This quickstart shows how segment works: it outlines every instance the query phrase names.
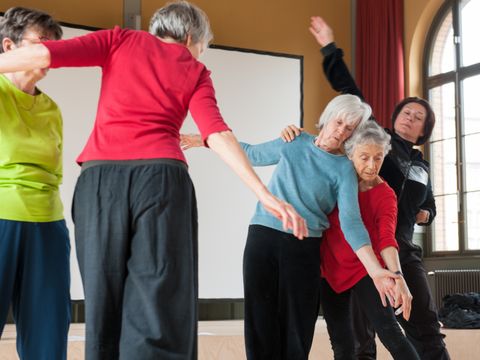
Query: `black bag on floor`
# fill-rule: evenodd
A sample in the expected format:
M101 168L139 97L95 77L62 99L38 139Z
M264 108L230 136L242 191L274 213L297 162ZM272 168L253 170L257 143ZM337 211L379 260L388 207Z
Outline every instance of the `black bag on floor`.
M470 293L447 295L442 299L443 303L443 307L439 311L439 319L443 324L445 328L464 329L480 329L480 293Z

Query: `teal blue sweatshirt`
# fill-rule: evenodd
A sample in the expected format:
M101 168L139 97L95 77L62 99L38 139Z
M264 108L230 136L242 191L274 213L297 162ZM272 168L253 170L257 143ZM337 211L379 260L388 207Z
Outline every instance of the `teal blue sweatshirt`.
M268 186L269 190L277 197L291 204L307 222L310 237L321 237L324 230L329 227L328 216L338 202L340 224L346 239L354 251L365 245L371 245L370 240L361 218L358 202L358 184L356 174L352 163L346 156L331 154L314 145L315 138L311 135L303 133L290 143L286 143L279 139L257 145L241 144L253 166L260 166L277 165ZM257 224L283 231L282 222L266 211L261 204L257 204L256 211L250 224Z

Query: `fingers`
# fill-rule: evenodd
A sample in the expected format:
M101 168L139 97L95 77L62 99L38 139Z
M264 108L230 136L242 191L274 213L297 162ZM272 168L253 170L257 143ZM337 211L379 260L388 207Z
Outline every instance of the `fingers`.
M288 128L284 129L283 129L281 133L281 137L284 142L291 142L292 140L290 133L288 129Z
M379 293L380 297L383 307L387 307L386 296L386 295L383 291L379 290Z
M387 295L390 305L396 307L394 304L396 303L395 291L391 288L387 290Z
M312 16L311 19L311 26L314 30L318 30L317 31L321 29L321 27L325 25L325 21L319 16Z
M413 299L412 295L408 292L409 293L405 294L405 298L403 300L403 316L405 320L409 320L410 315L411 313L411 309L412 299Z
M267 210L271 212L275 216L282 222L282 226L284 230L291 229L294 236L301 240L308 235L308 230L306 222L295 210L291 205L276 198L273 197L268 201L269 205L267 203L263 203Z
M293 125L289 125L284 129L283 129L281 133L281 137L285 142L289 142L293 141L296 137L300 135L303 130L303 128L298 128L297 126Z
M306 238L308 235L308 229L306 225L306 221L296 213L296 212L292 206L288 204L288 205L286 209L289 216L292 221L293 228L292 231L295 237L296 236L298 239L303 240L305 236Z
M317 30L311 26L310 25L309 30L314 37L316 37L318 34Z
M324 20L321 17L317 16L313 16L315 17L311 17L311 24L310 29L313 30L314 33L318 33L319 32L324 28L326 24Z
M408 302L402 306L403 312L403 318L408 321L410 316L411 310L411 303L408 303Z

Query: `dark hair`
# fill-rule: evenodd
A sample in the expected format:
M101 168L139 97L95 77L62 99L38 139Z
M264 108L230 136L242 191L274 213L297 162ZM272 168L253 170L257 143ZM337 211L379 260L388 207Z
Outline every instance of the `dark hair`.
M0 22L0 44L4 38L10 38L16 45L20 42L26 30L33 29L41 31L56 40L61 39L63 32L61 27L49 14L36 10L20 7L14 7L7 10ZM3 47L0 45L0 53L3 53Z
M415 145L423 145L430 137L432 133L435 123L435 115L429 103L424 99L417 97L407 97L397 104L392 114L392 129L394 132L394 125L397 117L405 105L412 103L416 103L421 105L425 108L426 112L425 122L423 131L424 135L418 138Z

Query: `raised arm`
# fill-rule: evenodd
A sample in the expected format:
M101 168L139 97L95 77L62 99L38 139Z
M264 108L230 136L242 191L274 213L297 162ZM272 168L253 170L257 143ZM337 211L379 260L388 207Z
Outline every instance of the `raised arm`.
M343 59L343 52L341 49L337 48L334 42L334 35L333 31L323 18L316 16L311 18L310 31L319 45L321 46L321 51L324 56L323 66L324 72L330 84L333 89L344 94L351 94L356 95L363 99L365 99L361 91L357 86L350 72Z
M0 54L0 73L24 71L54 67L102 66L107 58L109 54L112 44L123 34L121 29L117 27L115 29L109 30L102 30L67 40L47 41L45 43L28 45Z
M42 44L35 44L33 45L25 46L0 54L0 73L7 73L48 68L50 65L50 51Z

